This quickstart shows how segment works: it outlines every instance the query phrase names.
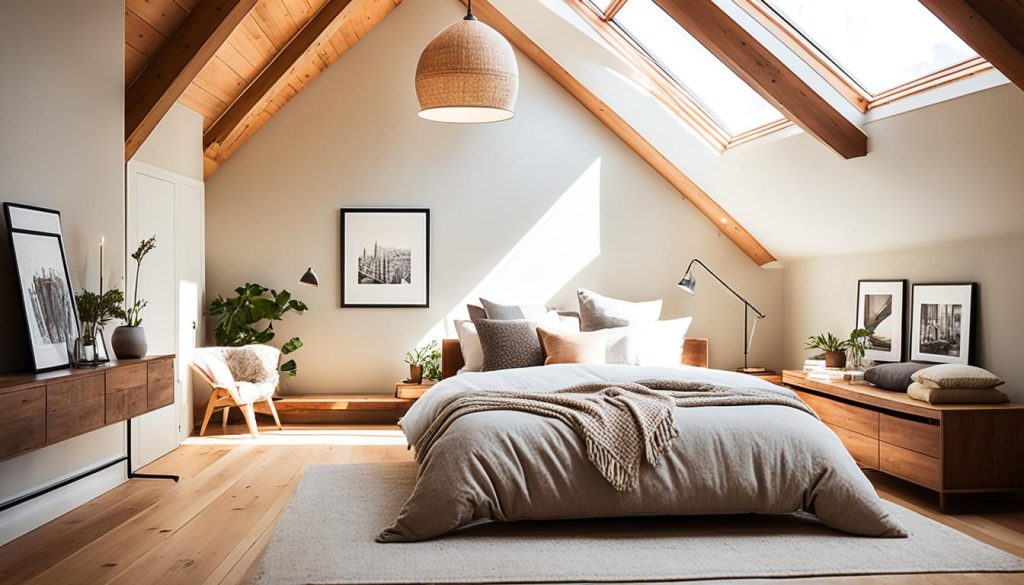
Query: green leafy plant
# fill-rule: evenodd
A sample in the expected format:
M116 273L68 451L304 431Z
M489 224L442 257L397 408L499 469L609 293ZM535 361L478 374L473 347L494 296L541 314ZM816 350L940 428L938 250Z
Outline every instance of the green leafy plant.
M825 334L821 334L809 337L805 345L805 349L810 350L818 350L830 353L833 352L844 352L849 346L849 339L844 340L837 337L830 332Z
M104 327L113 319L125 319L125 314L123 309L124 297L123 292L115 288L100 294L89 291L83 288L81 293L74 295L81 326L81 339L87 345L92 345Z
M156 246L156 235L141 241L135 252L131 254L131 258L136 261L136 266L135 283L133 293L133 301L131 305L125 305L124 315L123 319L127 327L140 327L142 323L141 314L142 309L147 306L148 301L140 299L138 292L140 272L142 261Z
M412 350L406 353L404 361L413 366L420 366L424 377L430 379L436 380L440 378L441 354L441 349L437 340L433 340L428 343Z
M867 340L871 333L867 328L856 328L851 333L847 345L850 354L856 364L860 364L864 358L867 347Z
M209 316L216 318L215 337L217 345L238 347L253 344L268 344L274 337L273 321L281 321L286 314L293 311L301 315L309 308L300 301L293 299L287 289L278 292L258 284L247 283L243 286L235 289L236 296L227 298L219 295L210 305L207 312ZM280 347L282 354L287 355L301 348L303 343L299 337L293 337ZM297 363L293 360L289 360L280 366L281 373L293 378L297 372Z

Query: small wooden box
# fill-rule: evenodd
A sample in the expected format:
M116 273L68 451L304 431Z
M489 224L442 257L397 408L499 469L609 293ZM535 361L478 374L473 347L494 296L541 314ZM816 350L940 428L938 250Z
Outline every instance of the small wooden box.
M419 398L433 386L437 381L425 380L421 383L417 384L402 382L395 383L395 398L411 399L414 400Z

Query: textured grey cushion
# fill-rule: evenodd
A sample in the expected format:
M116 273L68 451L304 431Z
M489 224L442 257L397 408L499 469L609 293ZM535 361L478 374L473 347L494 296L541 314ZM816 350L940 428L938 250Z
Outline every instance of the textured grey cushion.
M921 369L912 375L913 380L928 388L981 389L993 388L1003 384L1003 380L983 368L968 365L956 364L940 364Z
M920 370L929 367L929 364L909 362L878 365L867 369L864 374L865 380L883 389L894 391L905 392L913 382L911 375Z
M487 318L486 310L482 307L477 305L467 304L467 309L469 317L469 320L474 321Z
M494 302L480 297L480 301L486 313L486 319L497 320L528 319L536 320L540 319L553 309L545 305L527 304L503 304Z
M581 331L590 331L620 327L659 320L663 300L639 302L626 301L603 296L588 290L580 288L577 292L579 302Z
M538 366L544 365L544 351L537 330L540 322L527 320L501 320L486 319L474 321L483 353L483 362L481 371L488 371Z

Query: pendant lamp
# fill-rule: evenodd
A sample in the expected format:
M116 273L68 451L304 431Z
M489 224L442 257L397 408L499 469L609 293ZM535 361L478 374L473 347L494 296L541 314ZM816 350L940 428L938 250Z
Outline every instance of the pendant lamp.
M513 117L518 90L518 69L512 47L504 37L492 28L481 22L472 14L472 1L470 0L466 17L445 29L432 39L420 56L415 77L415 87L421 110L418 116L428 120L453 123L482 123L502 121Z

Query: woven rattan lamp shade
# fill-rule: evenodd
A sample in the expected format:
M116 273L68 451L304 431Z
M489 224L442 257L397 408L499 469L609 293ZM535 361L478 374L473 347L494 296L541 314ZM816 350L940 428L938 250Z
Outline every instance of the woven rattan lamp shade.
M459 21L440 32L426 47L420 57L416 70L415 87L421 110L418 115L427 120L457 123L482 123L512 119L518 91L518 69L512 47L498 32L474 18Z

